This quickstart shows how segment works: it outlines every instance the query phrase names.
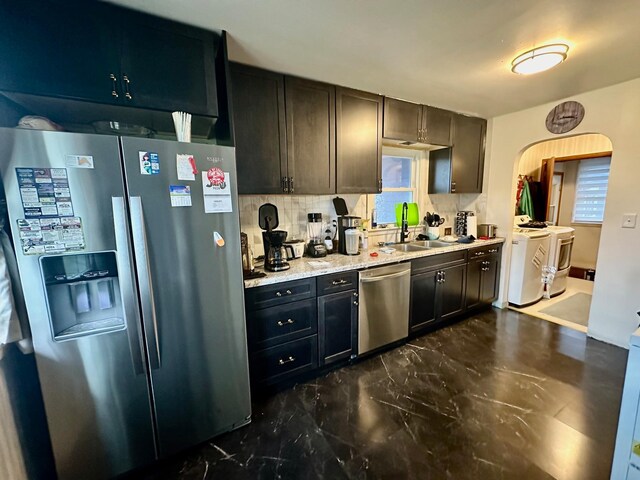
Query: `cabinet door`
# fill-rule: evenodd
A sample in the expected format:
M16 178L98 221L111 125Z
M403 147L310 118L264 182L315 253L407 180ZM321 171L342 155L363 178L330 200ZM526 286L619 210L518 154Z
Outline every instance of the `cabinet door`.
M465 299L466 297L466 308L472 308L478 306L481 302L481 294L483 270L484 266L483 264L486 260L483 258L472 260L468 262L467 269L467 282Z
M434 107L427 106L423 106L422 125L423 130L424 142L433 145L451 146L451 132L452 112Z
M125 97L125 103L135 106L167 111L179 110L198 115L217 116L217 105L215 75L215 33L132 11L122 10L122 52L121 79Z
M500 266L500 257L497 255L492 255L484 260L487 263L483 272L482 279L482 287L480 296L480 300L482 303L489 304L496 300L498 295Z
M439 271L434 270L411 276L411 301L410 324L410 333L417 331L436 321L436 299L438 291L437 286L439 285L436 280Z
M285 78L287 148L287 162L290 181L290 193L307 194L328 194L335 193L335 87L331 85L289 77Z
M384 99L384 113L383 134L384 138L417 142L419 141L419 129L421 129L422 106L421 105L386 97Z
M237 172L238 194L271 194L284 193L282 178L287 176L286 159L285 107L284 90L284 76L274 73L238 64L231 64L231 90L234 120Z
M355 289L344 292L322 296L318 298L319 342L319 360L321 365L349 358L356 353L357 337L357 298Z
M478 118L455 114L453 118L453 137L452 162L451 191L457 193L480 193L482 189L486 125L486 120Z
M368 93L338 87L336 91L336 134L337 154L336 158L337 184L337 193L378 193L381 187L382 126L383 97Z
M438 310L438 320L445 320L451 317L455 316L463 311L465 306L465 299L464 295L465 291L466 265L461 265L442 269L444 281L438 285L440 290Z
M117 102L119 99L112 95L114 83L110 78L110 73L117 77L119 70L119 52L118 43L111 26L115 23L110 14L110 7L100 2L25 1L0 0L0 29L3 39L0 43L0 56L2 63L0 70L0 90L78 99L107 103Z

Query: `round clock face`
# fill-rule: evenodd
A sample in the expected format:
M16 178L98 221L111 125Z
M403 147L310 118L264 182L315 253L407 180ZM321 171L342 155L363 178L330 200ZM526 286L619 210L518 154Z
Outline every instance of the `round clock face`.
M563 102L552 109L547 116L546 121L546 127L551 133L560 134L568 132L572 130L580 124L584 117L585 111L583 106L579 102L571 101Z

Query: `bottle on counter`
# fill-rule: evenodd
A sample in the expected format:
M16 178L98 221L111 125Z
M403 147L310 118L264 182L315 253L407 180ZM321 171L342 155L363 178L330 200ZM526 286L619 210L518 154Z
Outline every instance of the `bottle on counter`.
M368 232L366 228L363 228L361 238L362 248L360 249L364 250L367 250L368 248Z
M376 209L372 209L371 216L371 226L372 228L376 228L377 226Z

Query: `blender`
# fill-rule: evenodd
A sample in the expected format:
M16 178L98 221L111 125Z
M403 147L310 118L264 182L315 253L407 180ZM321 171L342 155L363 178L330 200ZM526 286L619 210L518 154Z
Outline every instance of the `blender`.
M322 213L308 213L308 217L307 232L309 237L309 241L307 245L307 255L315 258L327 256L327 250L323 238L323 232Z

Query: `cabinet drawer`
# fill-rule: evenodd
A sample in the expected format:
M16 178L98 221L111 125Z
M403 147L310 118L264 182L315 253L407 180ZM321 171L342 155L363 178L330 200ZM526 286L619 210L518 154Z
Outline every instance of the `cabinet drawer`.
M461 263L465 263L467 258L467 251L464 250L444 254L436 255L418 259L412 261L412 274L418 273L436 268L440 268L458 264Z
M254 385L262 386L276 383L317 368L318 364L317 351L318 353L317 334L257 352L251 356L250 369L251 378Z
M247 312L247 326L248 338L251 351L255 351L297 339L317 332L317 315L316 302L314 298L251 312Z
M335 293L347 290L357 289L358 275L356 271L349 271L321 276L317 278L317 295L320 296L332 293Z
M315 297L316 293L316 278L308 278L299 280L260 287L252 288L245 290L245 298L247 311L250 311L277 305L288 303L305 299Z
M468 255L469 261L475 258L487 255L496 254L500 254L501 244L493 244L485 246L475 248L468 250Z

